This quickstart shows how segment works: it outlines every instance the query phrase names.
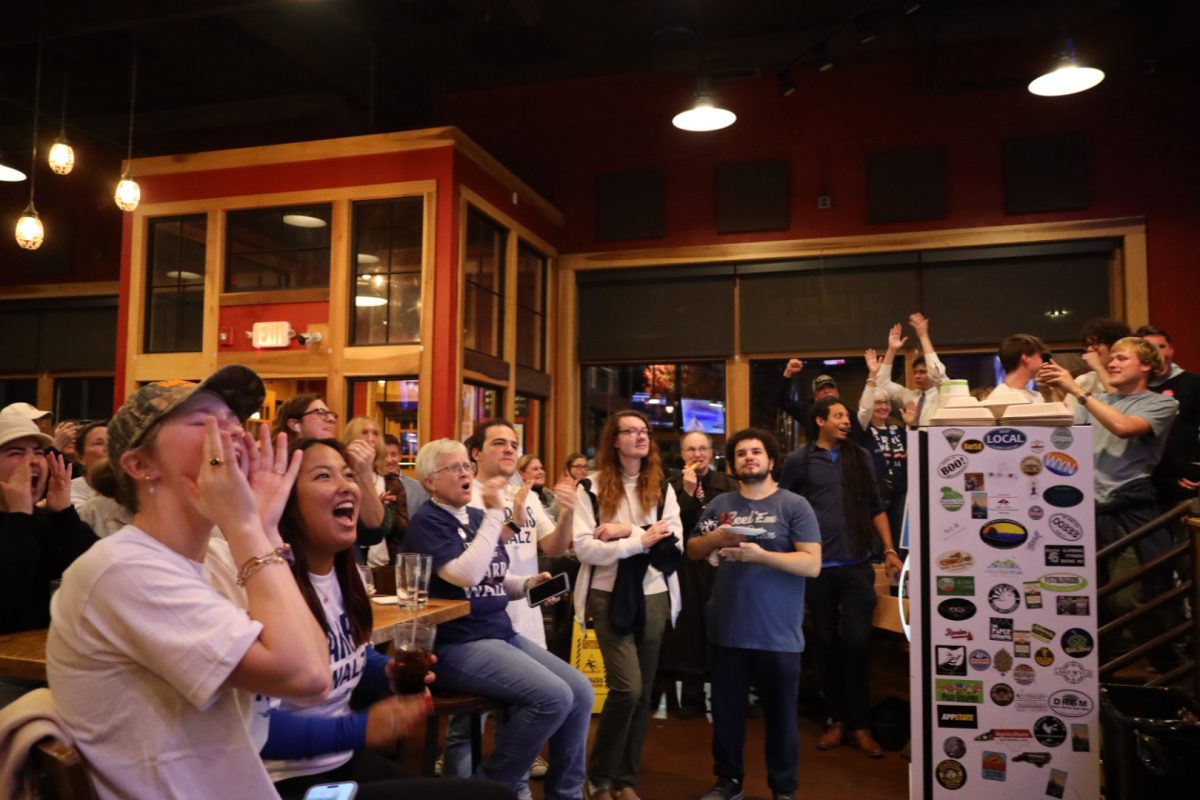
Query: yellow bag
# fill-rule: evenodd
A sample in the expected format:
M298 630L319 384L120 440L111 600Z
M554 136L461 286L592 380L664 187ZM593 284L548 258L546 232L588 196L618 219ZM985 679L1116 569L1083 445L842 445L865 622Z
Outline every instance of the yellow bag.
M605 668L595 631L591 629L582 629L577 619L573 621L572 648L571 664L591 681L594 691L593 715L602 712L608 691L605 676Z

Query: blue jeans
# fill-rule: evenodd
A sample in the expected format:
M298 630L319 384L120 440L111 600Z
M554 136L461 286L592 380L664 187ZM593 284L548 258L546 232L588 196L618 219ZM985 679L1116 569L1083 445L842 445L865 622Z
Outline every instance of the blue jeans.
M471 714L460 714L451 716L448 724L444 747L443 767L442 776L450 778L470 778L472 773L470 732ZM532 800L532 794L529 785L529 770L513 788L519 800ZM496 714L495 731L498 736L506 720L506 713ZM489 712L480 715L481 734L486 726L486 722Z
M516 789L545 742L549 741L549 768L545 781L545 800L579 800L585 775L585 749L593 699L592 685L585 676L538 645L518 635L511 640L486 639L437 647L437 686L451 692L488 696L506 706L507 719L496 735L493 751L478 768L476 776L494 780Z

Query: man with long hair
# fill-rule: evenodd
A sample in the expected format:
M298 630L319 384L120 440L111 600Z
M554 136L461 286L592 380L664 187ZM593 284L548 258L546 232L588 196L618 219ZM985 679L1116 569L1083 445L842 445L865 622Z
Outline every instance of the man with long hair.
M676 570L681 560L681 529L678 503L673 489L664 480L660 455L645 414L629 410L612 414L601 433L596 450L596 471L578 485L573 524L575 550L581 563L575 595L576 616L581 624L593 623L605 665L608 695L596 729L588 770L591 800L638 800L633 787L639 769L650 710L650 697L665 627L678 613L680 602Z
M734 433L727 442L727 453L739 485L736 492L723 493L709 503L688 542L688 557L717 562L716 575L709 607L708 639L712 665L714 787L701 800L740 800L743 796L744 709L751 682L762 696L766 729L765 745L769 786L774 800L792 800L797 787L798 737L795 711L804 641L802 626L806 583L820 573L822 544L816 517L808 501L778 487L772 475L780 458L778 443L768 431L751 428Z
M850 415L844 403L828 397L814 405L813 416L818 433L816 441L793 453L786 462L780 485L808 499L815 511L822 535L821 573L808 588L807 598L822 654L822 690L829 714L829 725L816 744L820 750L839 746L848 734L858 748L871 757L881 757L882 750L869 733L869 649L875 603L874 570L870 562L873 539L877 534L882 543L887 569L898 573L903 565L894 549L884 501L880 498L869 453L849 439Z

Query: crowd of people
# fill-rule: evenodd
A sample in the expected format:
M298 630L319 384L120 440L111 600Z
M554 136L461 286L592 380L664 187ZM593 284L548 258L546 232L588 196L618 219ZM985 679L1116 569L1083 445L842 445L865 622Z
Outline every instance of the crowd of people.
M299 394L280 405L271 431L245 432L266 391L247 367L227 366L199 384L174 381L143 385L105 422L53 424L52 415L22 402L0 410L0 576L4 633L48 627L47 674L58 714L85 759L99 796L301 796L315 784L356 780L360 797L530 797L529 778L543 778L547 800L634 800L657 685L681 718L712 714L714 786L702 800L741 799L747 698L756 693L764 718L767 776L774 800L792 800L798 786L797 702L807 630L815 643L827 723L814 745L822 751L849 743L873 759L884 753L870 733L869 672L876 562L895 575L903 564L897 544L907 493L906 430L927 426L938 409L946 368L933 347L928 318L916 313L907 321L921 348L909 388L893 379L894 360L908 342L901 324L888 329L884 353L864 352L867 381L856 409L845 403L830 375L814 379L811 399L795 400L791 384L804 362L788 360L778 404L805 428L804 443L789 455L766 429L731 432L724 446L729 475L715 468L712 437L698 430L680 438L681 466L669 469L647 416L629 408L610 415L594 446L594 461L573 452L555 475L536 454L522 454L516 426L503 419L484 420L464 443L440 438L419 449L412 478L401 469L401 444L369 417L353 418L338 432L338 415L316 394ZM1200 378L1177 365L1167 332L1098 319L1083 329L1085 373L1072 374L1032 335L1016 334L998 345L1001 398L1062 401L1093 431L1098 545L1109 543L1200 489ZM430 712L429 694L395 695L388 660L371 645L372 610L363 573L406 552L431 555L430 597L469 600L470 613L438 627L430 684L438 691L485 696L497 702L493 744L478 765L470 758L471 716L451 719L438 779L413 779L377 750L393 746ZM604 664L607 696L587 750L594 686L566 657L573 623L594 632ZM535 608L529 592L561 571L570 574L571 593ZM1167 529L1140 540L1134 555L1143 564L1172 546ZM1161 593L1174 576L1164 568L1144 579L1143 592ZM4 702L30 688L8 682ZM1119 563L1099 564L1102 581Z

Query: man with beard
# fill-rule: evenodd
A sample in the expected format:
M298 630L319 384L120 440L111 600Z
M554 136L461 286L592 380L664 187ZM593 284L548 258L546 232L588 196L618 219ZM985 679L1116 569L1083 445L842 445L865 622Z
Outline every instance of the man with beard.
M880 497L868 452L847 438L851 429L849 412L842 402L830 398L817 403L812 413L819 436L787 459L780 485L810 500L822 532L822 566L820 577L809 587L808 601L822 654L822 692L830 715L829 725L816 744L823 751L840 745L847 734L861 751L872 758L882 757L882 750L869 733L869 654L875 604L874 571L870 561L873 540L876 535L881 539L887 570L898 573L903 566L892 543L885 505Z
M716 784L701 800L741 800L743 796L744 710L750 686L755 686L763 699L768 781L774 800L792 800L798 784L798 733L795 713L804 640L802 625L806 579L818 576L822 555L821 535L813 510L806 500L779 488L772 475L781 455L775 438L767 431L751 428L732 434L725 448L739 484L738 491L719 495L709 503L687 545L689 559L707 559L718 568L708 608L708 636L712 674L713 750Z
M705 608L712 589L713 569L706 561L688 560L679 571L681 599L681 610L674 626L667 629L660 657L658 686L663 686L668 695L668 706L675 703L674 678L680 677L682 685L678 709L679 718L688 719L704 714L706 710L704 687L706 668ZM692 532L709 503L718 495L737 490L739 484L732 477L711 468L713 455L711 438L704 432L694 431L684 435L680 443L685 465L681 473L669 480L678 500L683 531Z

